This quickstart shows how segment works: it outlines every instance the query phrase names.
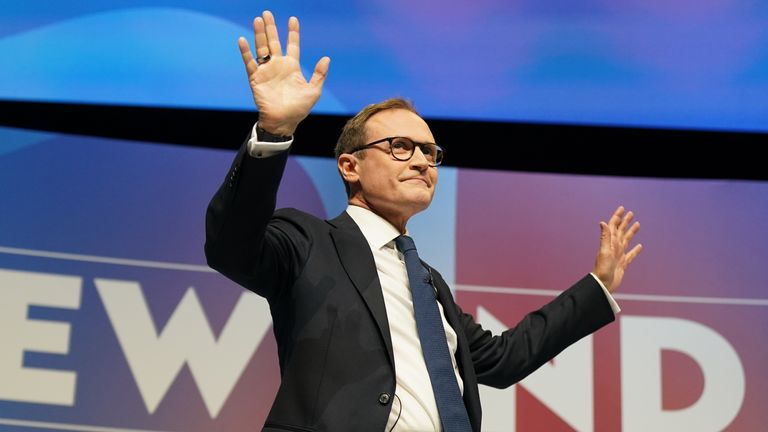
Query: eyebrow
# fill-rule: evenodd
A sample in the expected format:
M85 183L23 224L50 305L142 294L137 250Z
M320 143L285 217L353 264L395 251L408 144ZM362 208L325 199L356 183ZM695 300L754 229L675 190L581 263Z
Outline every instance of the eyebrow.
M417 144L429 144L436 145L436 143L432 141L420 141L413 138L409 136L396 135L391 137L392 138L406 138Z

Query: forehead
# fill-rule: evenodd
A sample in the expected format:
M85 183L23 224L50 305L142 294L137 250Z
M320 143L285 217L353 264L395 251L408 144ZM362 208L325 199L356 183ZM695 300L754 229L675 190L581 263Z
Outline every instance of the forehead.
M411 111L403 109L389 109L377 113L370 117L366 123L366 132L368 140L372 141L392 136L399 136L408 137L417 141L424 142L434 142L434 138L426 122L418 115Z

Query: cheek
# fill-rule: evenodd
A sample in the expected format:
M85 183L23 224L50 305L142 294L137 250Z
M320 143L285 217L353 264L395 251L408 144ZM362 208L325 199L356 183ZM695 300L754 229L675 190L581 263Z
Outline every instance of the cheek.
M398 183L395 176L388 175L382 172L373 176L368 179L367 184L369 191L373 192L378 195L384 195L392 193L398 189Z

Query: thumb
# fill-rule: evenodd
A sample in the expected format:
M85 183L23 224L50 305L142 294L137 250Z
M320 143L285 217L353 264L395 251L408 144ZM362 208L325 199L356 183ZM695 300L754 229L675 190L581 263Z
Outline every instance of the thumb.
M317 63L314 70L313 74L310 80L310 84L314 86L322 87L323 84L327 76L331 59L326 56L320 59Z
M608 224L602 221L598 224L600 225L601 233L600 238L601 236L601 241L603 241L607 239L610 233L609 226L608 228Z

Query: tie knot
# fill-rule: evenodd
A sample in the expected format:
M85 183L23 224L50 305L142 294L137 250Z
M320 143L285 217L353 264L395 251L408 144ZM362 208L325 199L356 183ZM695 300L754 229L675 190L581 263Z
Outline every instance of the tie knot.
M395 240L396 245L399 251L404 254L408 251L412 250L416 250L415 244L412 238L408 236L404 235L399 235Z

